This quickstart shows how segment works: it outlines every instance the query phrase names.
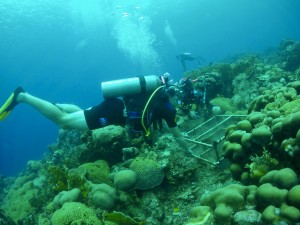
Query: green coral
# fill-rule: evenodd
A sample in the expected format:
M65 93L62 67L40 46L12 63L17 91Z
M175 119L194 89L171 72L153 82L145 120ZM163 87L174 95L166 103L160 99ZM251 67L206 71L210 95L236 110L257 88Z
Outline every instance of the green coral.
M4 209L6 214L18 225L21 220L24 224L28 224L30 223L25 223L26 219L27 221L31 214L32 215L40 209L37 207L40 207L45 203L43 197L40 190L35 188L34 189L33 183L31 180L20 187L16 189L12 188L9 191L9 192L2 203L1 208L3 208ZM2 219L0 216L0 224L2 224Z
M256 205L255 193L257 188L255 185L247 186L236 184L232 184L217 190L213 192L202 195L200 202L201 205L210 207L213 213L215 221L215 224L219 224L226 225L232 224L233 216L236 212L240 211L253 206Z
M105 223L105 224L109 224L106 222L111 222L117 225L144 225L145 223L145 222L137 218L132 218L128 216L121 212L117 212L116 211L112 212L109 212L111 213L105 212L103 214L103 219Z
M300 185L296 185L290 189L288 193L288 201L289 205L297 207L299 210L300 208Z
M262 184L268 183L271 184L276 187L283 189L290 189L296 185L297 185L298 181L298 177L296 172L293 170L289 168L284 168L280 170L273 170L269 172L261 178L259 183Z
M278 208L274 207L276 206L270 205L263 211L262 216L262 220L264 223L265 224L297 224L298 221L299 223L300 213L299 209L295 208L296 207L285 205L287 204L283 204Z
M262 210L266 208L268 206L272 205L276 207L280 207L283 203L285 203L287 198L288 192L288 190L278 188L269 183L264 183L257 188L256 195L255 194L256 197L258 209Z

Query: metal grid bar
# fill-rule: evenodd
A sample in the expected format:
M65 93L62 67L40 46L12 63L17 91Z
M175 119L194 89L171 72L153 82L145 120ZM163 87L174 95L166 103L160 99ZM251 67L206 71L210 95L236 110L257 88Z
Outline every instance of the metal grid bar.
M187 132L187 134L190 134L197 131L201 128L204 127L209 124L212 120L216 120L217 117L225 117L225 119L224 119L215 125L213 126L205 132L192 139L190 138L184 138L188 141L194 143L194 145L190 148L192 149L198 145L200 145L208 147L208 149L206 149L198 155L197 155L192 152L192 155L197 158L214 165L218 165L219 163L223 158L223 157L220 158L218 151L219 145L224 139L225 138L225 134L217 140L212 140L211 143L207 143L202 141L197 140L208 134L209 135L205 138L208 139L210 138L213 139L214 134L215 136L220 126L234 117L244 117L247 115L218 115L213 117L196 127ZM214 149L215 157L214 161L209 159L205 158L205 153L206 155L208 153ZM213 133L209 134L209 133L213 131L215 131Z
M230 119L231 119L231 116L227 116L229 117L225 119L224 120L217 124L213 127L197 137L194 139L196 140L202 137L213 130L217 127L224 123Z

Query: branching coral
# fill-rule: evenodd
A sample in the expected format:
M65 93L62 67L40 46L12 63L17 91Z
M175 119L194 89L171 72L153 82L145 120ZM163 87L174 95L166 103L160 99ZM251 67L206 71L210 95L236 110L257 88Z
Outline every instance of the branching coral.
M74 174L69 174L67 169L61 167L55 166L50 166L48 169L49 174L49 178L48 182L52 189L55 193L58 193L62 191L70 190L74 188L79 188L81 192L83 197L87 197L88 193L88 189L86 185L85 184L86 182L84 178Z
M57 193L68 189L67 170L63 168L56 166L49 166L47 169L49 173L49 184L53 190Z

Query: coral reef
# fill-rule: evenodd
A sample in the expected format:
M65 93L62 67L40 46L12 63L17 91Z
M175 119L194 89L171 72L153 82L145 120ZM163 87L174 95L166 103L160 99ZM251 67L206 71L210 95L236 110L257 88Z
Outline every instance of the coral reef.
M15 178L0 177L0 223L25 225L34 224L46 225L65 224L158 225L163 224L208 225L231 224L235 225L256 224L276 225L283 224L300 224L300 186L299 182L300 164L300 116L299 47L299 42L291 40L284 40L273 58L264 58L255 54L241 56L233 61L208 65L195 70L186 72L185 76L195 78L205 77L210 86L209 95L212 104L220 108L219 113L238 116L239 120L217 131L225 135L220 140L223 160L215 164L185 154L172 135L165 133L157 136L155 142L151 143L142 138L129 138L125 128L117 126L109 126L90 132L68 131L60 130L57 141L49 146L50 153L46 155L40 160L28 162L26 170ZM180 115L178 124L183 132L187 132L203 122L202 118L191 119Z

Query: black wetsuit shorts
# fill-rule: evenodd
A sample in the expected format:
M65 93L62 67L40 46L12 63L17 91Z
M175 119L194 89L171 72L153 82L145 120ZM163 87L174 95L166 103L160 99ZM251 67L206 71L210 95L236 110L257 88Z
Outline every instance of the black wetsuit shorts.
M90 130L92 130L100 128L109 125L116 125L125 126L126 120L124 116L124 104L122 100L117 98L112 98L110 99L106 99L98 105L84 111L85 118L88 126Z

